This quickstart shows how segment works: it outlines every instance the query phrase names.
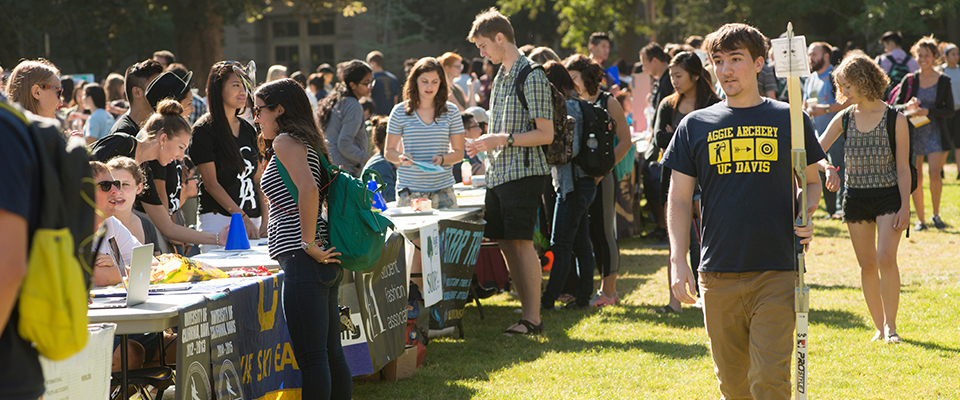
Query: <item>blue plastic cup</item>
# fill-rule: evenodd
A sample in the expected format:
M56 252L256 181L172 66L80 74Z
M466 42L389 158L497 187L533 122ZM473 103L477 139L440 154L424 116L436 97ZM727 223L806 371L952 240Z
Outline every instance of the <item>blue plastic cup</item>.
M376 180L371 178L367 183L367 189L374 193L374 198L373 207L381 211L385 211L387 208L386 203L381 193L377 191L378 187Z
M233 212L230 225L228 232L228 236L225 248L227 250L247 250L251 248L247 235L242 214Z

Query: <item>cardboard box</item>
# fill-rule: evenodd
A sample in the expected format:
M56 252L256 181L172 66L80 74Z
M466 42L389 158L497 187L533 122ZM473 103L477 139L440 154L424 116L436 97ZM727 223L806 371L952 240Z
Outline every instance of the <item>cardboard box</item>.
M417 351L416 346L411 346L407 345L400 357L390 362L383 368L384 378L387 381L395 381L400 379L412 377L416 371Z

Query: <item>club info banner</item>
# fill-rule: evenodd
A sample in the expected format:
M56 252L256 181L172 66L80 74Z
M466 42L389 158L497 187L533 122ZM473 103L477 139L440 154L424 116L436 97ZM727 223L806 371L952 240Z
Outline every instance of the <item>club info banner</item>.
M362 315L362 325L367 341L372 372L380 370L383 366L400 356L404 350L408 303L403 237L395 232L387 240L380 258L373 268L355 274L355 280L359 309Z
M450 220L441 220L438 224L439 233L441 268L440 280L442 299L431 307L430 329L443 329L449 327L456 326L462 317L467 300L479 252L484 230L484 224Z

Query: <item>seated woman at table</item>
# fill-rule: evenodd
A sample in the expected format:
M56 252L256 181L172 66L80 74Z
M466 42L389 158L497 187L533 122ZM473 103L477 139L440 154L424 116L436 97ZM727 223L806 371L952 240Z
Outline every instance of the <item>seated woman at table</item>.
M350 399L352 395L352 375L341 346L338 301L338 289L344 273L335 247L330 247L327 217L323 210L326 205L328 176L321 166L320 158L329 159L329 153L314 117L305 91L293 79L282 79L262 85L255 93L253 111L256 123L261 126L260 148L266 155L266 166L262 175L262 190L270 205L268 224L268 245L270 257L276 259L285 273L282 303L295 357L303 377L302 399ZM298 199L293 198L278 171L278 162L284 166L298 191Z
M397 206L402 207L410 206L412 199L425 198L431 200L433 208L443 209L456 207L457 202L453 187L452 165L463 159L464 149L464 128L457 106L448 101L448 82L442 65L435 58L425 57L416 63L410 73L403 90L404 101L393 108L388 120L385 157L388 161L399 164L397 184ZM422 273L419 250L415 250L410 273L417 274ZM425 170L423 166L414 166L414 161L427 165L437 166L436 170ZM413 282L422 288L422 279L414 277Z
M116 239L124 263L128 263L132 256L132 249L141 244L114 216L120 182L114 179L107 165L94 161L90 163L93 177L98 186L95 191L95 201L100 213L95 213L95 230L105 229L102 243L97 255L92 278L96 286L114 285L120 283L120 275L110 255L110 248L106 243L111 237ZM146 360L159 361L158 347L160 334L155 333L128 335L128 369L142 368ZM167 363L176 363L176 334L164 334L167 345ZM119 347L120 341L119 337L114 340L112 371L120 370L120 354Z
M156 228L150 220L133 212L133 208L136 197L142 192L148 183L139 165L132 159L128 157L116 157L108 161L107 166L116 181L121 182L115 201L115 218L123 224L139 242L144 244L157 243Z
M136 137L120 132L109 135L94 143L92 149L92 159L102 162L106 162L118 156L130 157L140 164L146 176L146 182L154 182L154 171L144 164L155 159L161 166L165 166L174 160L181 160L191 138L191 130L185 119L181 117L182 107L175 99L161 100L157 107L157 112L148 119ZM227 237L227 226L218 233L200 232L174 224L160 199L157 188L152 185L146 187L137 198L143 210L166 238L187 243L216 244L225 245Z
M371 118L371 123L373 127L373 135L372 140L377 152L377 153L370 157L362 170L371 169L377 171L383 180L384 187L382 194L385 202L392 202L396 200L396 192L395 188L397 173L397 166L384 158L384 149L387 132L388 117L383 116L375 116Z

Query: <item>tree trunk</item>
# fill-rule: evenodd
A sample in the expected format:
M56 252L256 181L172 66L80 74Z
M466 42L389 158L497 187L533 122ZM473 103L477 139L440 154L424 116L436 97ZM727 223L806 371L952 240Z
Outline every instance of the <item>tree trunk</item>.
M177 53L177 60L193 72L192 86L198 88L201 96L206 96L206 87L208 75L213 64L223 59L223 17L215 11L214 1L196 1L183 7L170 7L176 37Z

